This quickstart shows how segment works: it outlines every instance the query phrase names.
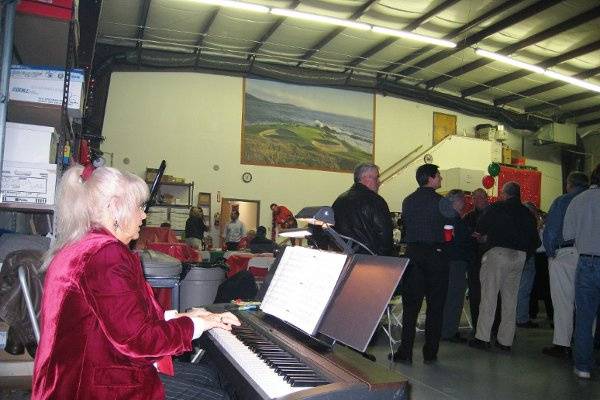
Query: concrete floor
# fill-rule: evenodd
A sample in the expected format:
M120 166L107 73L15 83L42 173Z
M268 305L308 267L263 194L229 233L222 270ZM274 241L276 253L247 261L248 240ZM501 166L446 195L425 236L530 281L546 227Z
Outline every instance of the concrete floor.
M399 372L408 378L411 386L410 400L456 400L471 399L494 400L553 400L557 399L574 400L600 400L600 370L596 370L589 382L575 378L571 361L552 358L541 353L542 348L551 344L552 338L552 329L548 326L538 329L517 329L516 337L512 352L508 354L496 349L485 351L471 348L466 345L446 342L441 343L437 364L425 365L422 361L421 349L424 342L424 334L418 334L415 343L413 365L406 365L388 362L389 346L386 335L379 335L375 343L368 351L377 356L377 362ZM465 331L462 335L467 336L469 331Z
M582 381L574 377L570 360L561 360L543 355L540 350L552 342L552 330L547 326L540 329L517 329L516 339L511 353L507 354L498 350L484 351L470 348L465 344L441 343L438 362L430 366L422 363L421 348L424 342L424 333L418 333L415 344L413 365L409 366L387 361L389 346L386 335L379 334L374 345L367 350L375 355L378 363L397 371L408 378L411 388L409 400L461 400L465 399L488 400L600 400L600 370L596 370L591 381ZM5 385L0 385L0 399L25 400L29 398L28 390L7 390ZM395 336L400 332L394 332Z

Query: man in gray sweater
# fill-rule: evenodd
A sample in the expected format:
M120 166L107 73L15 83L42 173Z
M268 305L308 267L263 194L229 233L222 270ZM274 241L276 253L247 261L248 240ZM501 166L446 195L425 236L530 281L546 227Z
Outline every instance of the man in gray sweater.
M590 379L590 373L594 366L592 326L600 304L600 167L599 163L591 174L591 187L573 199L569 205L565 216L563 228L563 240L575 239L575 246L579 255L577 267L575 286L575 295L576 317L574 339L574 374L581 379Z

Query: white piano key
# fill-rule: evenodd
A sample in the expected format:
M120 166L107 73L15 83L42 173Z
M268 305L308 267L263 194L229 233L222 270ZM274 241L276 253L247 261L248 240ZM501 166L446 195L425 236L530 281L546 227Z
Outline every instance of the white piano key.
M214 329L208 332L221 346L235 362L240 370L244 371L245 375L252 379L255 387L259 387L270 399L275 399L299 391L308 389L311 387L293 387L280 376L238 339L231 332L219 329Z

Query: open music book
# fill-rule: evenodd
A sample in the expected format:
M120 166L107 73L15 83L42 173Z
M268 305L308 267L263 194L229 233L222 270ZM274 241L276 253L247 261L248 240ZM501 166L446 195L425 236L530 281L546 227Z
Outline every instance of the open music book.
M346 255L306 248L298 246L286 248L264 297L260 308L264 312L274 316L294 326L311 335L315 334L322 317L329 303L347 259Z
M352 256L300 247L286 247L284 253L280 255L269 272L259 295L262 299L261 310L293 326L314 338L321 335L343 343L359 351L365 351L372 336L409 262L407 258L376 256L357 254Z

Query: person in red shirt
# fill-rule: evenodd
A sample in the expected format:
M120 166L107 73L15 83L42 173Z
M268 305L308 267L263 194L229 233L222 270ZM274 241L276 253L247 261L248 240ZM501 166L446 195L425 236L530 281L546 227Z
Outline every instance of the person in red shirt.
M270 208L272 211L272 239L274 242L276 237L279 229L288 229L297 227L297 222L292 213L289 209L282 205L278 205L275 203L271 203ZM295 240L292 238L292 244L295 244Z

